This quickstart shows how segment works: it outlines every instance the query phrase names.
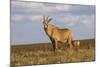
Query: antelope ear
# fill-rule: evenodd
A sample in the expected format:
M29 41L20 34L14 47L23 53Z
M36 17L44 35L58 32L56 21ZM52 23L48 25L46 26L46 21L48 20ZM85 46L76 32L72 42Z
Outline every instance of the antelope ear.
M53 19L51 18L47 20L49 21L47 22L49 22Z

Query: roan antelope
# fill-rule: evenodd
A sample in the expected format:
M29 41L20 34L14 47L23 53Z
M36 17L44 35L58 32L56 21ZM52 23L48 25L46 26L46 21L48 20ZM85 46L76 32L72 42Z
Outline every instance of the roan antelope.
M54 52L58 47L57 43L58 45L58 42L67 42L70 48L72 48L73 47L72 42L72 31L66 28L62 29L61 29L58 27L54 25L50 24L50 21L53 19L48 16L47 17L43 17L43 21L44 29L46 33L50 39L53 45Z
M73 42L74 47L79 47L80 45L80 41L78 40L74 41Z
M75 50L78 50L80 46L80 41L78 40L74 40L72 43L74 47Z

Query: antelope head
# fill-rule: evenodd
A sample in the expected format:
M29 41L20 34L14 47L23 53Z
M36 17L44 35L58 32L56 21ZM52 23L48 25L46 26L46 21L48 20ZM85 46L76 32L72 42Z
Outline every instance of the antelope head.
M43 21L44 29L47 30L49 23L52 19L53 18L48 17L50 16L44 17L43 15Z

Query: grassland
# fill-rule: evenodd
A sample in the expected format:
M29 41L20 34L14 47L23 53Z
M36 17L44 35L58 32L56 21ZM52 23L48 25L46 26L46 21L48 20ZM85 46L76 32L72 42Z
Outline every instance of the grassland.
M89 39L87 40L80 40L81 44L79 48L77 50L76 48L70 49L66 48L66 45L64 44L59 45L59 48L54 54L52 46L50 43L31 44L23 45L15 45L11 46L11 65L21 66L24 65L33 65L48 64L67 63L82 62L86 62L95 61L95 40L93 39Z

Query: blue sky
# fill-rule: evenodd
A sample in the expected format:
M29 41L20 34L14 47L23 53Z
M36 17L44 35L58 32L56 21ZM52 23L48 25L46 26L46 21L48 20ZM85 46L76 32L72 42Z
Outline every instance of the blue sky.
M51 22L52 24L61 28L68 28L73 31L73 39L88 39L95 38L95 34L94 36L95 30L95 6L91 5L77 5L61 4L45 3L30 2L20 1L11 1L11 44L22 44L35 43L39 43L50 42L50 41L48 37L45 33L43 27L43 22L42 24L43 18L43 16L51 16L53 18Z

